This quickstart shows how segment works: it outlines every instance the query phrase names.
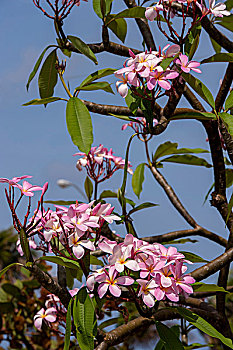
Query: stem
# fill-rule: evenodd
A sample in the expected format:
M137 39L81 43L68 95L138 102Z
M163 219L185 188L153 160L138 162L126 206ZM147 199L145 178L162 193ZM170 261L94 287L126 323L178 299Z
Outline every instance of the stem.
M59 72L59 76L63 86L69 97L72 98L73 96L70 92L63 78L63 76L61 72L59 70L58 74Z

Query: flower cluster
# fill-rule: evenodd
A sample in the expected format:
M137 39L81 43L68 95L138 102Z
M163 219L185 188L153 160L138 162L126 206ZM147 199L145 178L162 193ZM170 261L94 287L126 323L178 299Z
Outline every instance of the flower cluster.
M135 55L130 49L129 51L131 58L125 61L124 67L116 71L115 75L119 80L116 85L118 91L123 98L127 96L129 87L132 89L134 94L142 98L148 96L148 91L159 89L155 97L154 98L158 97L162 89L167 90L171 90L171 85L170 81L178 77L179 73L177 70L178 66L183 71L187 73L191 70L200 73L201 71L197 68L200 64L199 62L193 61L188 62L188 56L180 54L178 59L177 56L180 51L180 45L166 45L163 49L157 52L153 51L149 52L145 52ZM174 70L169 67L165 69L160 65L165 58L175 58L169 63L176 66Z
M149 307L153 307L156 301L167 299L174 302L179 301L179 295L186 296L194 291L190 285L196 281L190 275L186 274L187 266L183 263L190 263L183 254L179 253L175 247L166 248L160 244L150 244L134 237L130 233L125 237L124 242L118 244L117 242L104 239L98 245L101 250L109 254L108 263L105 267L95 272L88 277L87 282L87 286L90 291L93 291L96 283L98 284L97 290L100 298L107 294L111 294L116 297L122 296L122 287L127 288L128 292L127 295L131 295L131 300L136 300L140 303L143 303Z
M206 7L204 2L198 3L198 1L194 0L177 0L178 3L182 5L186 5L187 7L187 12L191 4L192 6L193 4L193 9L195 12L196 6L200 9L202 14L202 18L207 15L211 14L216 17L230 16L230 12L226 10L226 5L223 3L219 3L215 5L215 0L209 0L209 8ZM145 12L145 16L148 20L153 21L156 19L160 20L160 15L163 14L163 16L172 18L177 14L176 9L171 7L172 1L162 0L159 1L159 2L150 7L147 7Z
M120 169L124 169L125 164L125 160L120 157L113 155L112 149L109 150L100 144L98 147L92 147L89 153L87 154L80 152L74 154L74 156L78 155L83 157L78 160L76 166L78 170L82 170L82 167L85 167L87 172L88 176L94 180L94 181L99 183L111 177L116 170ZM132 167L128 161L128 172L133 175Z

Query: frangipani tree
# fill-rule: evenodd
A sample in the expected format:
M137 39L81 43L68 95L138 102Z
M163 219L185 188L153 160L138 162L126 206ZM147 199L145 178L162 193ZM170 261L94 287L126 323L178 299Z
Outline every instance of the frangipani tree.
M39 186L31 184L31 176L25 175L11 179L1 178L0 182L8 187L5 191L15 230L19 233L18 251L25 259L20 264L33 275L50 294L43 307L34 315L34 325L40 332L45 326L64 335L64 349L69 349L71 337L81 349L107 349L118 345L141 329L146 329L154 323L160 338L156 349L189 349L201 346L189 343L187 322L206 334L209 343L225 348L233 348L231 328L226 313L225 298L233 287L227 285L230 263L233 257L232 236L232 199L227 200L226 188L231 186L233 179L231 165L233 160L232 123L233 94L230 90L233 77L233 42L218 29L219 25L232 32L232 2L221 3L190 1L161 1L157 2L125 0L121 12L113 14L114 0L93 0L92 4L96 14L102 21L102 42L93 44L84 43L83 38L65 34L63 25L72 11L78 11L75 6L91 6L80 1L56 0L33 0L34 4L53 23L57 36L56 43L45 48L35 65L27 83L27 90L38 71L39 97L23 105L46 105L58 101L66 102L66 119L68 131L73 142L79 148L77 169L86 171L85 190L88 202L49 202L55 205L53 211L46 203L45 197L48 185ZM229 231L228 240L200 225L187 210L176 193L159 170L167 162L213 168L215 182L211 190L211 205L216 207ZM143 188L145 170L150 171L154 179L162 188L173 206L190 226L189 230L183 230L147 237L139 237L132 219L132 213L157 205L148 201L138 205L126 196L126 187L131 175L133 191L139 198ZM201 122L208 135L212 164L197 155L208 153L205 149L178 148L178 144L168 141L162 144L151 154L150 141L167 130L172 122L194 118ZM93 130L90 112L124 119L123 131L126 127L132 128L132 134L127 145L124 159L102 145L93 145ZM100 52L108 52L122 57L122 67L114 69L108 67L95 71L89 75L73 90L66 81L66 68L73 54L82 54L97 64ZM173 246L166 247L162 244L195 235L204 237L227 249L224 254L209 262L192 253L179 251ZM201 80L202 64L227 61L228 65L216 97ZM117 91L122 97L122 106L100 104L79 98L82 91L102 90L108 93L113 93L112 85L106 80L115 73ZM123 44L127 31L126 18L136 21L143 39L144 49L128 47L109 40L109 31L113 32ZM197 63L193 58L198 47L202 29L210 36L216 54ZM129 160L129 153L135 136L140 140L146 156L134 170ZM101 194L98 185L113 176L116 171L122 172L122 183L117 193L106 189ZM57 264L57 280L39 267L41 260ZM200 282L219 271L218 285L211 285ZM29 201L23 218L19 217L17 209L24 197ZM158 30L170 43L162 48L154 39ZM162 321L181 319L181 326L169 329ZM125 227L124 238L111 229L112 222ZM115 212L108 198L117 198L121 208L121 212ZM64 87L64 96L56 97L54 91L58 82ZM116 311L122 316L102 322L103 316L109 316L109 311ZM197 262L203 262L203 266L187 273L188 265ZM216 307L208 300L201 299L216 294ZM42 252L41 257L35 260L32 254L33 249ZM111 332L103 331L107 325L117 325ZM189 108L182 108L182 98L190 104ZM76 280L84 285L79 289L73 287ZM33 201L38 192L40 197L36 205ZM2 275L13 265L2 270ZM150 28L148 21L154 22Z

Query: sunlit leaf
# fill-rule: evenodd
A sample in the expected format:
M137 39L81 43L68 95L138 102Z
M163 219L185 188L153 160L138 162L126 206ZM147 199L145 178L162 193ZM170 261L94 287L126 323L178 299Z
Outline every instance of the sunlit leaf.
M49 55L48 55L42 66L39 76L38 81L39 91L41 99L52 97L54 92L54 89L57 83L58 75L56 68L57 57L56 50L55 48Z
M233 107L233 90L231 90L231 91L227 98L225 102L225 110L227 111Z
M224 288L214 284L208 284L200 282L197 282L192 285L194 293L195 292L221 292L230 293L224 289Z
M113 89L112 91L111 85L107 82L98 82L96 83L91 83L87 85L84 86L80 86L75 89L75 91L91 91L102 90L106 92L114 94Z
M122 18L120 18L115 20L114 20L109 23L108 26L109 29L124 43L126 37L127 31L127 25L126 21Z
M208 263L208 260L206 260L199 256L193 253L184 251L180 251L180 253L184 255L186 259L194 263Z
M190 165L200 166L204 166L211 169L212 165L208 163L205 159L196 156L190 155L173 155L175 156L168 157L164 159L161 160L161 162L167 162L183 164Z
M176 120L189 119L206 120L213 120L217 119L215 114L213 113L205 112L189 111L191 112L178 113L174 114L169 120Z
M156 327L160 338L164 343L165 349L168 350L184 350L184 348L180 340L174 332L168 327L164 324L159 321L155 321Z
M94 81L106 76L111 75L116 71L116 69L110 68L103 68L105 69L98 70L92 73L86 78L83 80L79 87L82 87L91 83Z
M141 164L139 164L133 174L132 179L132 187L134 192L139 199L142 191L142 185L144 181L144 172L145 164L143 163Z
M214 55L201 61L202 65L203 63L218 62L233 62L233 53L218 53Z
M70 40L74 47L83 54L90 59L96 64L98 64L98 63L97 59L95 55L88 45L81 40L80 38L73 36L70 35L66 37Z
M93 137L91 117L89 112L87 108L81 100L76 97L73 97L68 100L66 111L66 118L68 131L71 137L74 144L78 146L79 150L87 154L89 153L93 141Z
M146 203L143 203L135 207L131 210L130 210L128 214L130 215L138 211L143 209L152 207L157 206L159 205L157 204L152 203L148 202L144 202Z
M38 99L34 99L28 102L23 104L23 106L35 105L39 105L51 103L59 100L67 101L66 99L58 97L50 97L48 98Z

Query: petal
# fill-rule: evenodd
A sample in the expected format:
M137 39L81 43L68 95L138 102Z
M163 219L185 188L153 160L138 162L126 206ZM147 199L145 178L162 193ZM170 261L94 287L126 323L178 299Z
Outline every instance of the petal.
M34 321L34 326L38 329L40 330L42 325L42 319L43 318L39 317Z
M134 279L130 277L126 276L122 276L117 278L117 283L121 285L132 285L134 283Z
M56 320L56 316L54 315L48 315L44 318L49 322L55 322Z
M76 259L81 259L83 256L85 252L82 246L80 245L76 246L73 247L73 251L74 255L78 258Z
M99 285L98 290L97 289L100 298L102 298L106 293L108 289L109 285L110 284L104 283L103 283Z
M110 293L116 297L119 297L121 294L121 289L116 284L114 285L110 285L109 288Z
M153 297L149 292L146 296L146 294L142 295L142 298L145 304L149 307L153 307L155 303L155 301Z

